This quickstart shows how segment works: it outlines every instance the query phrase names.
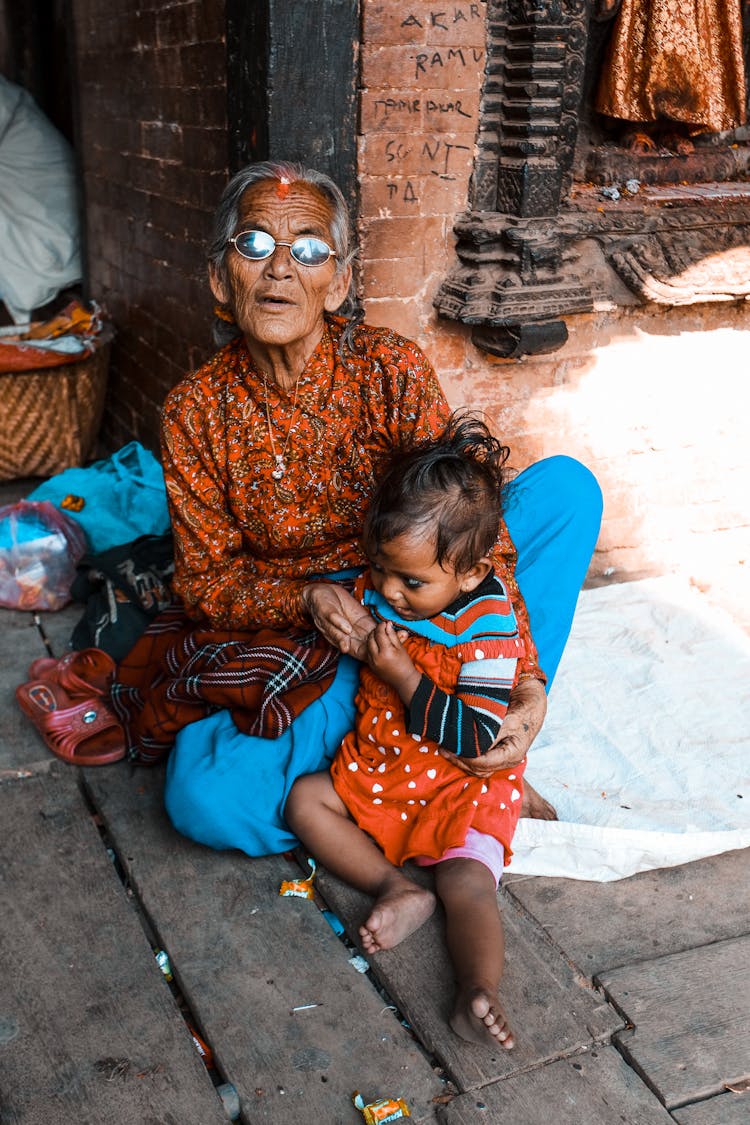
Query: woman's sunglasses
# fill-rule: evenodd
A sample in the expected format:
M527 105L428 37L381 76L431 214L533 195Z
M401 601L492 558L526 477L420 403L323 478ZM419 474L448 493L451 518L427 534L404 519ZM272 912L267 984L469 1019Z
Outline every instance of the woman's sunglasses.
M322 239L312 236L302 236L291 242L276 240L267 232L260 230L250 230L241 232L226 241L232 244L240 255L251 261L259 261L272 257L277 246L285 246L289 248L292 257L299 265L315 267L325 264L330 258L337 256L334 250Z

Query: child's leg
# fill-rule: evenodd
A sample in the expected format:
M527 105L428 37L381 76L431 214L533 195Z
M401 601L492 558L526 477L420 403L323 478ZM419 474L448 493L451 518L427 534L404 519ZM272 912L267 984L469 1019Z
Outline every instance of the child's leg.
M376 900L369 916L359 931L363 949L369 953L392 948L420 927L434 911L435 895L416 884L390 863L370 837L355 824L335 790L329 773L321 772L302 777L294 784L284 811L285 818L305 846L327 869L347 883L373 896Z
M497 996L503 969L504 953L503 929L497 899L496 878L486 865L477 860L462 857L441 861L435 865L436 890L445 908L447 943L457 982L457 990L450 1023L454 1031L466 1040L483 1044L500 1044L507 1049L514 1047L514 1039Z

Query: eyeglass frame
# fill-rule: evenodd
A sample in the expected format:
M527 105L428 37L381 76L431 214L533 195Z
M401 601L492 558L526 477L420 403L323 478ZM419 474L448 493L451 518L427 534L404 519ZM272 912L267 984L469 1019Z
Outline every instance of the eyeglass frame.
M332 258L338 258L338 254L329 244L326 240L315 235L300 235L292 242L275 239L269 232L254 228L249 228L239 232L226 240L228 245L232 245L238 254L245 260L253 262L259 262L266 261L274 256L276 249L280 246L287 247L290 251L290 255L296 264L310 268L317 268L326 264ZM269 253L259 257L250 257L243 253L237 245L237 240L243 235L258 233L267 235L273 241L273 246ZM328 256L324 261L315 263L300 261L293 253L294 244L307 239L312 239L325 245L329 251Z

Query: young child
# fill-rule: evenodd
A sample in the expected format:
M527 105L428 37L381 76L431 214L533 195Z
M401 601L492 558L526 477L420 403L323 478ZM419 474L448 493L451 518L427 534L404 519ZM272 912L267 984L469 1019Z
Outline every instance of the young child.
M460 760L487 752L497 737L524 650L505 588L494 571L489 555L497 537L502 508L503 465L509 453L481 422L465 416L453 419L442 437L396 458L376 492L364 526L363 543L370 565L354 591L370 609L374 622L360 676L355 729L347 735L328 773L307 775L295 783L285 810L286 819L310 852L338 877L376 898L360 933L363 949L370 953L391 948L421 926L434 910L435 896L398 870L407 859L435 867L435 886L446 912L447 941L458 984L450 1024L465 1040L513 1047L513 1036L497 998L504 957L503 933L496 892L521 807L523 763L482 779L462 769Z

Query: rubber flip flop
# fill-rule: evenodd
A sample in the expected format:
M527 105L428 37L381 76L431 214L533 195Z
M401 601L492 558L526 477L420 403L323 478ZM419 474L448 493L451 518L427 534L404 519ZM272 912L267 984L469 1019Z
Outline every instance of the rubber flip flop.
M18 704L39 732L51 752L68 763L83 766L105 765L121 760L126 754L125 739L123 729L101 697L73 700L58 683L34 681L17 686L15 693Z
M72 697L105 696L109 694L109 690L116 668L114 660L104 651L96 648L87 648L80 651L68 653L59 659L44 657L35 660L30 666L27 679L31 681L41 681L57 683Z

